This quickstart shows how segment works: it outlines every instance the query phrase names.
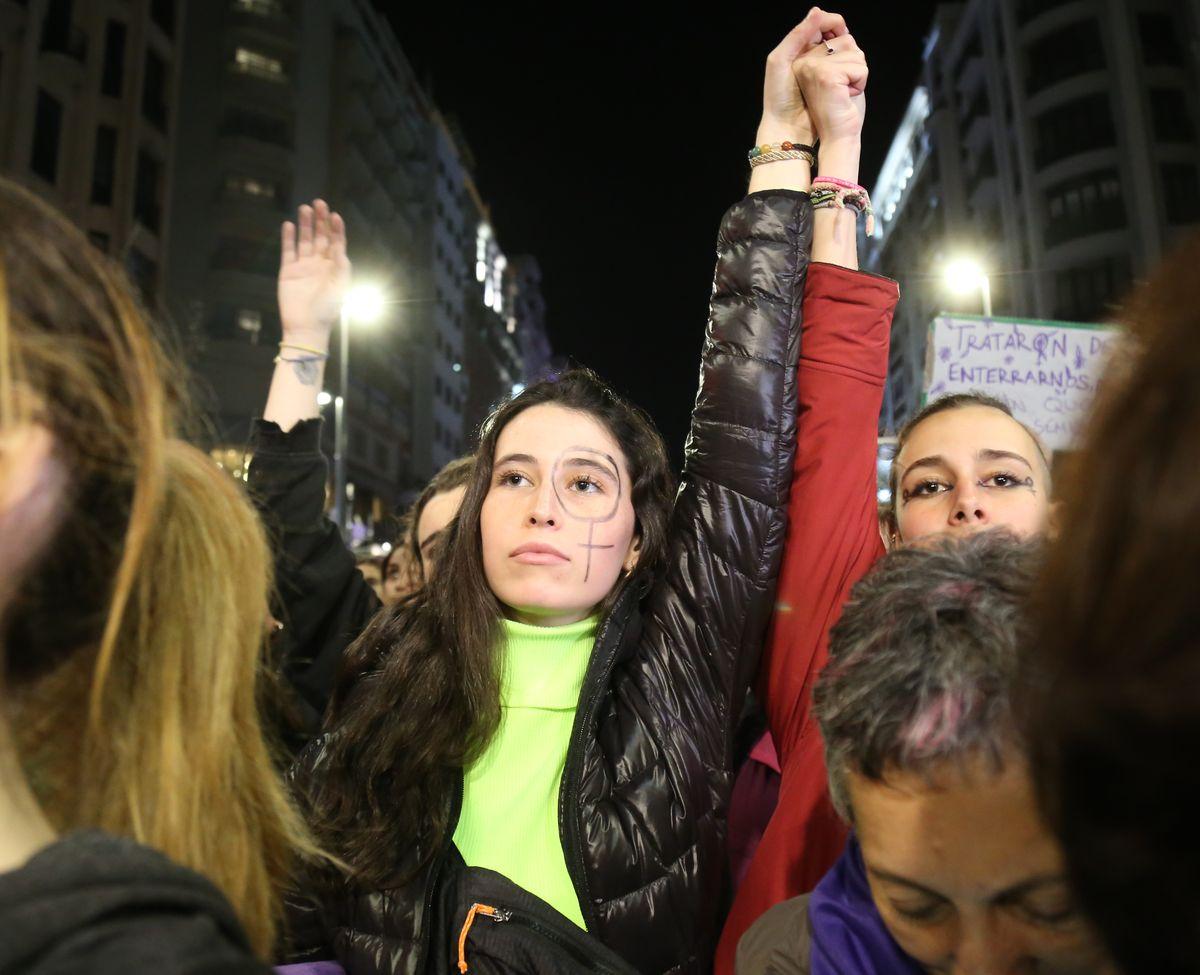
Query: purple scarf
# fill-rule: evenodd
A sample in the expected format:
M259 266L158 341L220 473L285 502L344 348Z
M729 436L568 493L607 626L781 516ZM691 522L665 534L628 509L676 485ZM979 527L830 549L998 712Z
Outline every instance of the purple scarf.
M842 855L813 891L809 903L809 915L812 933L811 975L921 975L922 970L894 941L876 910L869 887L859 845L853 833Z

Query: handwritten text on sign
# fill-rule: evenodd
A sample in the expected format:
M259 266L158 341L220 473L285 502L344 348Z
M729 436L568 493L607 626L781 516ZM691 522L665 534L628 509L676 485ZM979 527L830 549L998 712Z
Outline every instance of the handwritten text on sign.
M1029 320L942 316L932 322L927 352L926 393L930 401L944 394L974 390L990 394L1009 404L1016 416L1036 431L1052 450L1075 447L1082 422L1104 368L1107 352L1119 331L1111 326L1066 324Z

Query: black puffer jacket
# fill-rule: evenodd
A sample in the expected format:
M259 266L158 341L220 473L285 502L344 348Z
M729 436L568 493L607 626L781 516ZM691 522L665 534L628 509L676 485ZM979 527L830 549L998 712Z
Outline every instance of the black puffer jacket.
M811 207L804 193L775 192L752 195L730 209L722 224L700 383L672 525L668 568L646 593L625 592L601 626L581 694L560 791L560 831L566 860L589 932L644 973L697 973L709 970L719 923L733 733L773 607L775 583L784 542L787 497L793 463L801 304L810 243ZM282 531L286 562L280 588L300 616L332 633L352 633L366 624L347 605L366 613L374 604L354 594L353 565L319 515L324 472L314 423L287 433L262 425L250 479ZM348 891L339 903L324 902L319 920L324 933L307 957L336 955L353 974L422 971L450 935L436 905L461 859L450 842L418 882L384 891ZM325 756L320 741L305 753L305 774L319 775ZM310 638L293 624L293 640L304 646Z

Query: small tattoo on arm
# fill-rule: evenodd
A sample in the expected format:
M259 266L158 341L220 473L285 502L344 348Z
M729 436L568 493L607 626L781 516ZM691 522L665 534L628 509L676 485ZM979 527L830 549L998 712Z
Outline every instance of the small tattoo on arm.
M312 386L317 383L319 372L319 363L324 360L317 358L297 359L286 360L292 364L295 375L299 382L306 386Z

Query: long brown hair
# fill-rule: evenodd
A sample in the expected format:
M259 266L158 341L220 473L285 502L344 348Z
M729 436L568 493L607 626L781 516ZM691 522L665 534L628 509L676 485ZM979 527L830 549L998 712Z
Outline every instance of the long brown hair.
M383 884L398 873L398 851L410 851L409 873L428 860L443 843L448 825L450 791L461 772L490 742L500 722L500 696L497 654L503 608L488 586L482 562L480 513L491 483L496 440L511 419L532 406L551 403L589 415L606 427L621 448L630 472L639 551L637 568L619 582L598 610L606 614L624 587L641 587L661 568L667 553L668 523L674 484L663 442L647 415L618 396L589 370L573 370L554 380L535 384L499 408L485 424L466 493L437 569L437 581L377 618L348 653L347 678L331 709L329 754L309 793L321 835L364 882Z
M1061 493L1064 520L1036 595L1038 637L1031 645L1023 688L1034 770L1044 811L1063 844L1072 880L1082 903L1104 935L1122 971L1134 975L1191 970L1200 954L1200 857L1194 811L1200 796L1200 774L1194 757L1200 750L1200 605L1196 583L1200 554L1200 315L1200 235L1194 235L1133 295L1120 316L1132 338L1110 365L1080 452Z
M183 399L125 277L66 220L31 194L0 179L0 400L5 421L36 421L50 430L71 477L70 495L47 555L23 584L7 624L4 677L19 754L39 800L57 829L97 827L144 842L209 877L228 897L261 956L271 952L295 853L318 853L274 769L258 713L259 673L264 657L270 561L263 531L245 496L207 457L176 437Z

